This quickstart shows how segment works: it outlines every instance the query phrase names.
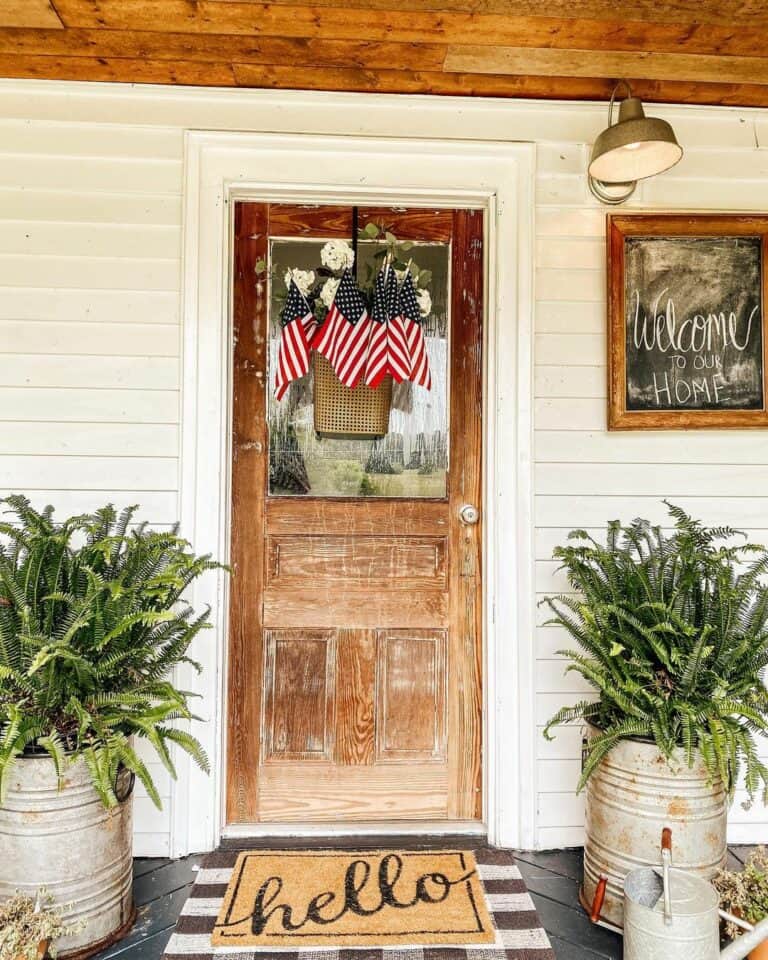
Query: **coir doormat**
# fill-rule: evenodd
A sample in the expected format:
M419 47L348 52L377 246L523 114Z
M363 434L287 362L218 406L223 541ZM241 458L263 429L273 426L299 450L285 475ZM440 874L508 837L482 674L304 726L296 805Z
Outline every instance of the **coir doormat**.
M438 960L552 960L554 956L511 853L484 848L475 850L267 850L214 853L205 860L166 951L165 957L208 960L233 954L260 957L270 953L284 960Z
M346 852L345 851L257 851L240 853L213 932L213 945L268 947L322 946L332 943L360 946L417 943L431 944L482 943L494 942L494 931L472 852L455 850Z

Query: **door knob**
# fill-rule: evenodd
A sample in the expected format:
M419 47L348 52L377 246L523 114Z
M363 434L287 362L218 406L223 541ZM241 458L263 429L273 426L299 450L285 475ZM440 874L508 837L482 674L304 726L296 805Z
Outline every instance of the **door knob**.
M466 525L473 525L479 522L480 515L480 511L474 504L464 504L459 511L459 517L462 523Z

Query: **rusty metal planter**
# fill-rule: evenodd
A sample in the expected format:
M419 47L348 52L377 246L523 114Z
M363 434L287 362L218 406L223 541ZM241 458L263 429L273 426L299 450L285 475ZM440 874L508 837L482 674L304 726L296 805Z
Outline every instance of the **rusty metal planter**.
M59 957L83 957L92 954L116 939L130 927L134 917L132 894L132 799L106 810L92 785L84 761L79 761L67 769L61 791L51 758L19 758L12 769L7 797L0 809L0 901L9 898L16 889L31 896L43 885L60 905L72 903L71 920L87 922L84 931L58 942Z
M681 750L669 764L653 743L628 739L619 742L604 759L590 778L586 787L586 830L582 902L587 908L592 903L599 878L604 875L609 880L601 918L618 925L623 921L623 881L628 872L636 867L658 865L660 838L664 827L671 827L673 835L673 861L675 866L709 880L726 864L727 797L722 783L709 784L707 771L699 757L689 769Z

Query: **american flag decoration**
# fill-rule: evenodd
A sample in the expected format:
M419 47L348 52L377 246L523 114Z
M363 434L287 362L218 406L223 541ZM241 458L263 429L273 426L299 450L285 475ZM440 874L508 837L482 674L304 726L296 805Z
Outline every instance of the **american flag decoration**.
M341 278L330 309L322 326L318 332L314 349L328 360L340 382L349 388L355 388L364 373L371 334L372 324L364 299L349 270L345 270Z
M411 363L404 323L404 319L400 311L396 309L394 315L387 322L387 372L391 374L396 383L400 383L410 379Z
M365 371L365 383L370 387L377 387L389 371L389 324L397 315L397 283L394 270L388 265L381 269L375 281L372 311L372 330L368 355ZM403 366L408 363L407 354Z
M404 330L410 362L409 378L413 383L431 390L431 374L422 323L420 319L420 310L411 274L407 272L399 292L398 305L398 311Z
M278 349L277 366L275 382L275 396L279 401L285 395L290 383L306 375L309 371L310 353L311 345L317 329L317 322L307 299L292 279L281 315L282 333Z

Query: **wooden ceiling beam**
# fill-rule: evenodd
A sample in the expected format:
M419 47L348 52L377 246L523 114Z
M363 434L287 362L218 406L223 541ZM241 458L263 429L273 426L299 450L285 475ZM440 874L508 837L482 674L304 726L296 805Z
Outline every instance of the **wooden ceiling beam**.
M742 28L700 23L646 23L618 18L615 6L611 19L568 19L409 11L398 8L386 11L357 7L307 5L291 6L258 2L205 0L192 3L185 0L56 0L58 10L67 28L257 36L307 37L395 42L497 45L586 49L650 49L658 51L744 55L765 54L765 31L758 22Z
M335 0L88 0L0 0L0 76L155 83L570 99L607 99L616 77L627 76L638 94L648 101L768 106L768 57L764 41L768 4L761 0L635 0L631 6L616 0L402 0L393 8L390 0L351 0L356 6L344 7Z
M404 53L396 44L421 49L439 45L539 48L543 49L636 51L648 49L661 53L762 57L766 52L765 32L761 30L733 32L716 27L673 25L649 26L637 22L589 21L574 20L566 22L535 18L522 20L506 19L498 33L482 32L484 41L493 36L494 43L476 43L473 31L447 21L427 31L384 30L384 40L366 37L365 24L354 39L362 44L388 44L397 65L397 55ZM164 46L168 46L170 58L180 51L189 51L192 59L203 58L207 49L216 52L210 59L219 59L223 44L232 44L237 59L249 59L248 50L255 49L259 39L270 38L269 34L262 31L259 35L151 30L95 28L68 28L65 34L61 30L15 29L4 31L0 28L4 50L43 55L88 55L101 50L105 55L120 56L121 46L130 51L143 50L162 59ZM310 35L278 33L273 39L312 42L334 42L330 34L319 36L315 24ZM377 35L383 33L380 21L376 29ZM340 44L347 43L346 38L338 38Z
M51 31L17 30L0 30L0 54L15 54L24 56L87 57L170 60L210 62L240 62L262 64L308 63L323 66L347 66L369 68L392 68L393 64L405 69L441 70L447 49L445 45L426 44L271 37L250 38L241 36L153 33L142 31L84 30Z
M764 0L646 0L552 0L398 0L397 9L411 11L459 12L479 15L492 14L507 17L550 17L560 19L631 19L654 23L716 23L727 27L765 22L768 18ZM393 10L392 0L365 0L364 7L386 11ZM263 0L208 0L212 3L245 3L258 4ZM294 6L301 5L307 0L271 0L278 5ZM313 0L315 6L335 7L339 0Z
M279 66L260 66L234 63L234 70L238 85L249 87L328 90L408 94L430 93L440 95L570 100L609 100L614 84L613 79L587 78L434 73L425 71L316 69L309 67ZM741 106L768 106L768 87L759 85L665 82L639 80L633 82L633 91L646 102Z
M0 75L8 77L232 87L232 86L287 89L308 89L406 94L425 94L571 100L606 100L610 95L613 81L602 78L520 76L447 73L428 71L252 64L217 62L88 57L44 56L0 54ZM637 81L634 85L635 92L647 102L672 102L768 107L768 87L757 85Z
M626 52L586 50L550 50L513 47L459 46L449 47L443 68L446 72L575 77L631 78L640 76L648 80L768 84L768 58L657 53L648 51Z
M64 25L59 18L50 0L0 0L0 27L63 29Z
M232 65L228 63L216 63L137 59L111 59L99 57L33 56L23 56L0 54L0 76L18 78L99 81L228 87L236 84Z

